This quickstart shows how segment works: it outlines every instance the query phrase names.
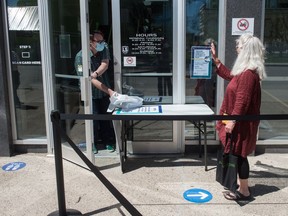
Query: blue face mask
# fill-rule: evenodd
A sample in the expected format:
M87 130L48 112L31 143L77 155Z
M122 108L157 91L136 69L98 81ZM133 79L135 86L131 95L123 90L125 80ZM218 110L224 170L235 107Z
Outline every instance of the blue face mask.
M99 42L101 43L97 43L96 46L96 51L98 52L103 51L105 47L105 43L103 42Z

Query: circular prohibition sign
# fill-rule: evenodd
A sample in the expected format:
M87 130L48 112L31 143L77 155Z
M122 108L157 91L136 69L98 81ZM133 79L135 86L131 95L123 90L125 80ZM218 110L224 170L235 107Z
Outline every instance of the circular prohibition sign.
M244 31L248 29L249 25L249 24L248 20L244 19L240 19L237 24L237 26L239 30Z
M127 57L126 61L128 64L132 64L133 62L133 58L131 57Z

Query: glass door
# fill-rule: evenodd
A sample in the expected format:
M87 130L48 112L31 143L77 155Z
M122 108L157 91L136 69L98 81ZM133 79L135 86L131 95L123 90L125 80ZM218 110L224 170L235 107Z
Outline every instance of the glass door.
M13 100L13 104L15 109L11 109L11 119L13 127L13 143L22 144L31 143L44 144L46 143L45 116L43 87L42 72L42 61L41 57L38 9L37 1L31 1L27 2L19 1L3 1L3 5L6 9L5 14L7 17L7 34L9 43L7 45L10 56L10 60L9 69L10 71L8 80L11 81L11 95Z
M185 2L186 14L186 52L186 57L185 62L186 68L185 72L186 76L185 81L186 85L185 92L185 97L186 103L205 103L216 113L217 77L215 70L215 65L212 63L212 69L211 76L201 78L192 76L192 69L191 65L192 59L192 51L194 47L201 46L207 46L209 47L212 42L218 47L218 25L219 3L218 1L206 1L190 0ZM199 144L199 130L195 125L187 121L185 123L185 137L187 149L192 150L192 144ZM215 122L211 121L207 121L208 140L215 140L216 135L215 130Z
M112 41L111 1L103 0L92 0L88 1L74 0L50 0L49 3L49 24L51 41L52 77L53 82L51 85L53 89L54 99L54 107L62 113L69 114L102 114L106 113L109 103L109 96L94 87L91 82L90 73L98 70L102 70L98 79L107 86L113 88L114 77L113 66L111 62L113 50ZM87 120L67 120L62 122L62 127L71 139L94 164L96 156L116 156L116 151L112 152L114 143L113 135L108 136L106 131L113 131L113 127L112 122ZM62 145L63 153L63 157L78 164L85 166L79 157L64 139ZM103 72L102 62L106 62L106 68ZM109 143L104 142L104 140L108 142L107 137L109 137ZM103 106L105 100L107 107Z
M89 79L90 75L89 38L89 23L87 17L89 13L87 1L71 0L52 0L47 3L48 9L48 18L49 28L51 60L51 76L47 80L50 84L52 98L50 98L53 109L59 110L60 113L71 114L92 114L91 95L91 83ZM92 149L92 121L88 120L67 120L61 121L62 127L66 133L71 139L94 164L94 155ZM86 166L70 146L66 140L62 140L63 157L80 165ZM75 63L76 56L81 55L81 62Z
M70 0L53 0L49 2L50 35L51 41L52 74L54 99L54 107L62 113L69 114L92 114L91 97L91 83L89 79L90 75L89 38L89 23L87 19L88 11L88 1ZM66 120L61 122L62 127L71 139L94 164L94 157L92 145L92 121L88 120ZM79 157L64 139L62 145L63 153L63 157L80 165L85 165ZM77 56L81 56L81 62L75 62Z
M136 96L144 97L144 104L173 104L173 78L174 74L173 69L173 40L177 33L173 33L173 5L177 5L178 1L168 0L163 1L137 0L130 1L124 0L113 0L114 17L113 22L114 35L119 36L114 39L116 60L118 60L117 65L119 71L121 83L116 90L125 94ZM163 153L176 153L181 151L179 147L179 142L176 142L176 137L180 135L176 131L175 122L169 121L132 121L133 131L128 143L128 151L130 154ZM116 44L119 45L116 51ZM115 68L115 77L117 76L116 72Z

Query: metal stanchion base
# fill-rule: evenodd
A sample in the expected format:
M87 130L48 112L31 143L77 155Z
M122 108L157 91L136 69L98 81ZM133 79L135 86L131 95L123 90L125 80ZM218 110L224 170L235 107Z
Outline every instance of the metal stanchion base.
M82 213L80 211L72 209L67 209L66 211L66 215L68 216L72 215L70 216L75 216L82 215ZM55 211L51 213L46 216L60 216L60 215L59 211Z

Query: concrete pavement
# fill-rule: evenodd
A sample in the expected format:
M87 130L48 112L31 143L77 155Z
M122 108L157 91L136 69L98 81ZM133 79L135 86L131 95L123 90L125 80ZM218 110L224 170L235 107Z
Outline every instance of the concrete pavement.
M251 170L250 185L253 197L252 202L238 202L226 200L222 194L223 189L215 180L216 155L208 154L208 171L204 172L204 163L197 155L175 156L175 155L156 157L129 158L126 173L122 174L119 163L119 157L108 157L96 158L96 164L109 181L115 186L142 215L156 216L172 216L176 215L187 216L193 215L204 216L226 215L233 216L257 216L288 215L288 154L265 153L261 155L249 157ZM50 214L58 209L55 167L54 158L43 154L34 154L30 153L7 157L0 157L1 167L11 162L24 162L27 166L15 171L8 171L0 170L0 187L1 191L0 210L2 216L38 216ZM74 209L79 211L84 215L105 215L114 216L130 214L107 189L100 182L92 172L64 160L63 160L66 204L67 209ZM183 193L190 189L202 189L211 193L212 199L204 203L190 202L183 198Z

